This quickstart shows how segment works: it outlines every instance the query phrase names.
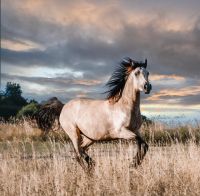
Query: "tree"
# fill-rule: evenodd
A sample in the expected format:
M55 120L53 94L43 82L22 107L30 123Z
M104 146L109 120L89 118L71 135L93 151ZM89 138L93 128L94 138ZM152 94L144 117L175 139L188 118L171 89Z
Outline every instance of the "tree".
M19 84L15 83L8 82L6 85L5 92L2 92L0 96L0 117L2 117L7 120L8 119L12 116L15 116L20 109L24 106L27 105L27 100L23 97L22 96L22 92L21 87Z
M5 94L5 96L10 97L21 97L22 92L21 87L19 84L15 83L7 82Z
M22 97L22 93L21 86L19 84L15 83L8 82L6 86L5 95L4 93L5 99L5 101L12 104L13 105L17 106L21 106L21 107L27 104L27 100L26 99Z

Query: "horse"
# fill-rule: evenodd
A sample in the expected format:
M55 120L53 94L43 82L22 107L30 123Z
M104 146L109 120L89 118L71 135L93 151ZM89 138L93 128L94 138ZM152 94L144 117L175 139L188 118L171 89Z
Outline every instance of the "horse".
M149 94L152 88L148 78L150 73L147 70L147 59L143 62L134 60L128 57L122 60L117 67L106 84L108 88L107 92L107 97L104 99L77 98L72 100L65 104L63 104L57 100L52 101L45 106L41 108L36 119L39 127L45 131L49 131L53 125L56 118L58 119L61 126L64 131L69 137L72 142L75 152L77 160L82 167L89 170L94 167L95 163L87 153L88 148L96 141L112 140L116 139L135 140L137 144L137 153L133 160L135 167L139 166L144 158L148 150L148 145L141 136L140 129L142 122L140 107L140 92L145 92L145 94Z

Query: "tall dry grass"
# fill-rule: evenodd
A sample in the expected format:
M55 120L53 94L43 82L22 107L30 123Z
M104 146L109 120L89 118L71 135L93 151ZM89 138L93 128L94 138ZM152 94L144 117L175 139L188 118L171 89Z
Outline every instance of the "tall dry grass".
M7 141L21 141L29 139L35 141L41 141L49 139L60 140L65 140L67 141L69 139L67 135L58 127L58 131L56 128L55 130L50 132L48 135L44 135L44 132L39 129L35 122L31 120L26 118L26 119L17 120L13 119L13 120L8 122L2 121L0 121L0 142Z
M20 143L8 143L6 149L1 153L0 162L0 195L200 195L200 148L193 143L191 143L186 146L182 144L175 144L168 147L151 147L142 165L137 170L129 165L132 161L132 156L135 151L131 144L116 143L102 144L97 144L92 147L89 152L96 162L96 164L93 176L88 176L77 163L72 152L69 144L65 144L52 142L43 144L43 151L39 151L32 141Z
M194 122L190 122L183 124L178 124L180 123L174 124L167 124L159 123L159 122L148 125L143 124L141 128L141 133L142 131L143 136L147 142L153 145L167 145L175 143L187 143L191 141L198 144L200 143L200 123L197 121L192 121Z
M150 149L141 166L136 169L131 166L132 158L136 151L134 144L131 142L122 142L98 143L93 145L88 152L96 162L93 176L87 175L75 160L73 150L69 142L64 139L56 140L53 137L46 141L38 140L34 140L29 134L25 137L18 137L1 140L0 145L0 195L93 195L184 195L200 195L200 148L193 138L184 143L177 141L168 145L151 145ZM25 130L30 133L28 125ZM0 131L3 131L2 126L6 126L1 124ZM7 129L13 129L7 124Z
M192 141L196 143L200 143L200 124L197 120L196 123L190 123L183 125L177 124L172 126L161 123L157 123L147 124L143 123L141 130L144 139L149 143L153 145L163 145L170 144L178 142L179 143L186 143ZM16 140L23 140L28 138L34 140L34 141L39 140L39 141L49 139L53 139L58 141L61 140L69 140L68 136L64 133L62 129L56 126L57 129L55 129L48 134L48 135L44 137L44 133L37 127L36 123L28 119L23 119L25 120L12 121L12 123L8 122L4 122L0 121L0 141L4 141L7 140L11 141Z

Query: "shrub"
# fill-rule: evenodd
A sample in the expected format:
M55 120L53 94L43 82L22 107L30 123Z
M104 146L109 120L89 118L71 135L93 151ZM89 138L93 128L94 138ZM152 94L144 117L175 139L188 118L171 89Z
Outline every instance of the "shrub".
M34 114L38 111L39 105L37 103L33 102L32 102L27 105L23 107L22 108L17 114L17 118L28 117L33 117Z

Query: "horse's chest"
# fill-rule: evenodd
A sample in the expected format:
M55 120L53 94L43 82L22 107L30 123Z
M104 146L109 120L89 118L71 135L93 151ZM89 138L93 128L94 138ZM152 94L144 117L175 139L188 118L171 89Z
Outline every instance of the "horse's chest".
M115 112L113 115L113 121L114 129L117 130L121 128L123 124L125 124L127 121L128 120L127 117L126 113L122 112Z
M115 130L119 130L122 126L125 127L129 127L131 131L132 130L138 130L140 127L142 123L141 115L140 112L128 114L125 112L116 112L115 114L114 112L113 118L113 122L114 128Z

